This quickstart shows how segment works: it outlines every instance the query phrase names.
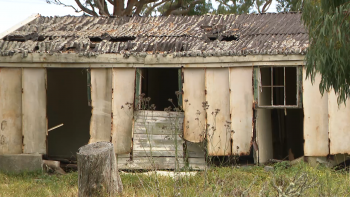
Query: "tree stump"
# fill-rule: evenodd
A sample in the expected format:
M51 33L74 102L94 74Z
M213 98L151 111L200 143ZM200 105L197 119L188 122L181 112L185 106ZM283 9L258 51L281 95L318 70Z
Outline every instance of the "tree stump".
M113 144L109 142L98 142L89 144L79 148L77 155L78 169L78 197L97 196L116 196L119 192L121 193L123 188L121 180L119 175L116 161L116 157L114 151Z

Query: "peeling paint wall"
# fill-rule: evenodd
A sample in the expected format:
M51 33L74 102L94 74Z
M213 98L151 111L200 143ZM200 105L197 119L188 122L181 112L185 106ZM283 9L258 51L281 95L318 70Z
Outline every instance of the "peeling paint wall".
M112 110L113 114L112 141L116 154L126 154L131 152L132 135L133 115L133 108L135 84L135 76L136 70L133 68L113 68L113 93L112 104L113 108Z
M252 77L253 69L248 67L249 68L242 68L238 67L236 68L230 68L230 106L231 118L232 140L232 154L239 155L247 155L250 153L250 149L252 141L253 134L253 130L252 126L253 122L253 90Z
M184 139L193 142L201 142L206 123L210 125L207 129L208 133L208 154L220 156L235 154L241 155L249 153L253 135L252 121L253 115L252 67L236 68L184 68L183 101L185 118L184 123ZM46 154L47 121L46 116L46 68L0 68L0 154L37 153ZM132 145L133 110L125 103L134 103L135 79L135 68L92 68L91 73L91 84L92 114L90 125L90 143L101 141L113 141L117 154L126 154L130 153ZM350 147L347 143L350 139L349 127L350 107L346 108L343 104L338 108L336 95L332 92L321 97L318 86L321 76L317 75L313 86L303 75L304 141L304 156L324 156L330 154L337 154L350 153ZM260 163L264 163L269 159L273 158L271 114L271 109L257 109L256 135L259 150L258 155ZM203 101L208 101L207 119L202 105ZM260 98L259 103L268 102L267 98ZM292 126L289 133L295 136ZM199 109L201 114L196 114Z
M183 94L183 105L185 117L184 120L184 139L191 142L199 142L203 141L205 134L206 122L205 111L203 107L203 101L204 103L206 98L205 95L205 68L192 69L194 68L184 68L183 71L184 75Z
M304 119L304 141L305 139L304 148L304 156L327 156L329 153L328 127L329 129L328 120L328 96L326 93L322 96L319 91L319 85L321 78L320 74L316 74L314 84L312 84L310 79L306 79L306 71L304 68L303 75L303 97Z
M208 155L222 156L231 154L231 129L229 124L230 120L230 108L229 79L229 68L207 68L206 71L206 93L207 91L206 100L208 103L209 107L207 111L208 137L207 135L208 141Z
M349 122L350 114L350 100L347 100L346 104L346 108L343 103L339 106L338 107L337 101L337 97L334 92L335 91L331 91L328 95L329 125L330 152L331 155L336 154L350 154L350 143L349 145L350 137L350 120Z
M27 154L35 153L46 154L46 141L47 129L46 106L46 68L23 68L22 73L22 85L23 89L22 100L22 112L23 114L22 119L23 147L23 153L29 153Z
M0 154L18 154L22 153L22 89L22 68L0 68Z
M91 69L91 88L92 110L92 115L90 125L90 135L91 135L89 143L92 143L100 141L111 141L111 126L112 120L111 116L112 112L112 69L106 68L97 69L93 68L95 69Z

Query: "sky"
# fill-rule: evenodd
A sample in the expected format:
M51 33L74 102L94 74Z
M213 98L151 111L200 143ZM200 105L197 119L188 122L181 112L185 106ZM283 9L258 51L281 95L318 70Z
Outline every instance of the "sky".
M39 13L43 16L55 16L76 15L80 15L83 13L75 13L72 8L60 6L52 4L47 4L45 0L0 0L0 33L5 31L9 29L19 23L23 21L27 18L33 14ZM61 0L61 2L72 5L76 5L74 0ZM276 12L275 1L268 11L269 12ZM217 3L213 2L213 6L217 6Z

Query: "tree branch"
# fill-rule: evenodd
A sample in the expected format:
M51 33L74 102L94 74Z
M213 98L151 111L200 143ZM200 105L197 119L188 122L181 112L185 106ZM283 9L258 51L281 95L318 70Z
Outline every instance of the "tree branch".
M151 7L147 9L147 10L144 15L145 16L149 16L155 8L171 0L163 0L163 1L156 3Z
M169 9L165 11L163 15L166 16L170 15L172 12L173 11L178 9L182 7L183 1L184 0L178 0L178 3L174 5L172 5L168 8Z
M94 11L91 10L87 8L81 4L80 0L75 0L75 1L80 8L81 10L82 8L82 11L86 12L86 13L94 16L98 16L98 14Z
M114 5L114 0L108 0L109 3L113 5Z
M132 11L134 6L138 7L141 3L143 7L143 2L141 2L142 0L139 1L139 2L136 0L128 0L127 6L124 11L123 15L130 16L132 15Z
M107 2L104 0L103 0L104 2L103 1L104 5L104 12L108 14L108 16L111 16L108 9Z
M124 0L114 0L114 7L113 16L121 16L123 14L124 8ZM129 2L131 0L127 1Z
M194 8L195 6L196 5L201 3L205 3L205 1L203 0L196 0L194 1L189 4L187 9L181 10L175 10L171 12L171 14L176 15L181 15L186 14Z
M269 1L266 1L261 12L264 13L268 10L272 2L272 0L267 0Z
M92 1L87 1L85 2L89 2L88 3L92 9L92 11L96 13L95 10L95 9L92 3L90 2Z
M140 11L141 13L143 6L147 3L143 2L138 2L140 3L136 6L136 10L134 14L135 16L140 14Z
M68 5L63 3L59 0L52 0L54 1L50 0L46 0L47 3L50 4L52 3L57 5L61 5L65 7L70 7L77 13L81 12L83 10L78 10L78 9L71 5Z
M95 6L99 9L99 13L100 15L109 16L108 13L105 12L104 5L104 0L94 0L95 4Z

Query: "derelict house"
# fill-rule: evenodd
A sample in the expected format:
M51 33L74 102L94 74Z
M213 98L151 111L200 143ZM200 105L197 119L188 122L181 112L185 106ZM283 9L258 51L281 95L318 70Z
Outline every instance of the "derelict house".
M177 159L180 166L201 167L205 165L204 151L201 147L204 143L209 156L251 155L256 163L263 163L271 159L284 159L287 155L297 158L302 156L317 157L349 153L350 145L346 142L350 140L349 123L350 108L338 107L335 94L331 93L321 96L318 89L319 75L312 86L310 79L305 80L304 58L308 45L308 35L300 20L301 13L281 13L275 14L180 16L158 17L133 17L111 18L79 16L49 17L33 16L2 36L0 42L0 154L29 154L40 153L47 158L75 160L77 149L85 144L100 141L114 142L119 168L174 168ZM173 103L184 111L163 111Z

